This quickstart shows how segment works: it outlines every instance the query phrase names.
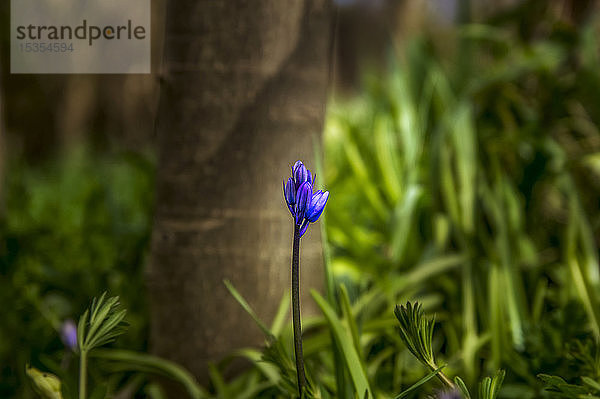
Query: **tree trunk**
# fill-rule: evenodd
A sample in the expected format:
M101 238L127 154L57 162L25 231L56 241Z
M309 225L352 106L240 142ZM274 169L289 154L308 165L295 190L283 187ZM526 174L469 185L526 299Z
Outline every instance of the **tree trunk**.
M270 323L280 300L290 283L290 253L293 236L293 223L283 199L282 182L290 174L290 167L298 158L313 166L313 142L321 133L324 116L328 75L329 4L326 0L300 0L290 1L174 0L168 2L165 44L165 63L158 125L160 154L157 187L157 203L150 264L147 275L151 309L151 348L155 353L180 362L205 382L208 361L213 361L239 347L264 343L264 337L224 287L223 279L230 279L265 322ZM312 227L302 242L301 273L304 307L312 302L307 295L309 287L322 287L321 254L319 227Z

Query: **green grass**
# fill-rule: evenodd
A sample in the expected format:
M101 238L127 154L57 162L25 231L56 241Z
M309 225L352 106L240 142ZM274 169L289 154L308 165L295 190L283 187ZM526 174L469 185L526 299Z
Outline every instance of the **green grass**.
M61 161L46 162L34 167L12 160L7 169L5 208L0 223L0 300L4 304L0 310L0 397L35 398L26 379L24 365L31 362L38 368L64 375L60 363L76 369L77 363L72 356L66 355L58 333L61 323L68 318L76 320L91 298L106 290L121 293L121 302L129 309L128 320L130 326L127 334L120 342L129 348L138 350L146 348L148 317L143 291L142 267L150 233L154 186L154 161L147 155L125 153L103 156L81 149L71 153ZM65 381L67 386L76 386L76 381Z
M320 181L332 194L320 222L324 240L326 294L312 293L322 314L304 319L304 351L310 398L426 398L452 383L468 398L572 398L600 396L600 312L598 255L600 179L600 76L596 17L576 28L554 18L549 11L523 7L516 19L495 18L490 22L459 27L459 53L444 56L428 38L416 38L392 58L387 75L366 75L360 96L331 100L322 144L317 145L325 160L316 167ZM6 248L0 255L0 267L7 278L0 281L0 299L15 306L1 310L0 359L3 369L0 396L32 394L19 387L19 377L10 374L11 367L37 357L51 372L59 368L51 362L62 352L53 327L99 292L137 292L130 283L141 284L140 262L148 237L153 164L139 157L94 161L82 156L43 172L18 167L10 174L6 218L1 222ZM180 380L192 396L218 398L290 398L297 391L287 293L273 322L268 324L228 283L228 288L265 334L265 350L241 349L210 368L211 385L201 390L187 373L171 363L165 373ZM148 320L142 303L122 295L131 323L129 348L143 349L143 329ZM158 359L124 351L99 353L146 371L156 371ZM251 370L228 381L222 372L235 355L251 361ZM144 388L154 398L162 397L159 385L151 384ZM409 301L421 306L398 312L394 318L394 308ZM32 348L13 359L14 346ZM117 378L106 381L109 390L124 383ZM122 269L139 279L124 278Z
M598 244L600 217L597 211L599 169L595 160L600 152L600 108L596 96L600 91L600 71L597 67L596 17L578 30L559 23L543 12L539 19L553 27L546 35L533 39L522 35L507 22L461 27L460 37L469 43L471 73L463 76L424 39L413 41L402 55L402 62L392 62L388 76L367 76L360 97L333 100L329 108L323 147L325 162L320 173L331 196L323 221L327 272L330 276L326 298L315 296L324 316L308 323L305 339L307 367L319 397L363 398L365 387L376 398L393 398L438 367L420 368L399 336L393 314L395 304L417 299L438 321L430 342L437 364L447 364L443 373L458 380L473 397L525 398L554 397L564 383L576 386L576 392L595 394L600 373L598 354L599 313ZM424 398L442 387L433 380L406 395ZM285 396L287 391L276 384L256 397ZM286 327L277 339L285 350L291 340Z

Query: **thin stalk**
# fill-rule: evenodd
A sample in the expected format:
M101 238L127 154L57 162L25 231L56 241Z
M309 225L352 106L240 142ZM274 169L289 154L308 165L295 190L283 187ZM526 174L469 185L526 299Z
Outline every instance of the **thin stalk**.
M82 350L80 354L79 375L79 399L86 399L87 377L87 351Z
M301 322L300 315L300 300L299 277L299 257L300 235L299 226L295 224L292 258L292 285L291 294L293 321L294 341L295 357L297 373L298 387L300 397L301 399L306 385L306 378L305 376L302 349Z
M451 389L455 389L456 387L452 380L449 379L444 373L440 371L436 376L439 380L449 388ZM437 370L435 369L431 370L433 371Z

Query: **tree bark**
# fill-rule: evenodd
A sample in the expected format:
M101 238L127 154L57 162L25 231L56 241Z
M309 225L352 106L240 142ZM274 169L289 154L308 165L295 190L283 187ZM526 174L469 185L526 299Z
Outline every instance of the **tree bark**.
M224 287L222 280L229 278L265 322L270 322L284 293L290 286L289 254L293 236L293 223L283 199L282 181L289 176L291 166L298 158L313 166L313 142L321 133L324 116L329 63L329 3L325 0L300 0L290 1L174 0L168 2L163 81L158 126L160 154L157 187L157 203L150 264L147 274L151 311L151 348L156 353L183 364L202 380L206 380L208 361L215 361L236 348L264 343L264 337ZM303 240L301 280L305 306L311 302L306 295L309 287L322 286L321 253L319 227L312 227Z

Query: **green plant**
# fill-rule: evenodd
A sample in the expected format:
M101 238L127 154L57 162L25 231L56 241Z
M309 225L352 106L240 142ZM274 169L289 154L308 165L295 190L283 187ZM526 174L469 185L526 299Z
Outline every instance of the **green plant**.
M100 348L111 343L125 332L125 320L126 310L121 308L118 297L107 297L104 292L98 299L94 298L89 308L85 310L79 320L77 328L77 336L79 360L79 381L77 398L84 399L91 397L107 397L111 395L107 385L108 376L105 376L104 384L100 384L93 394L88 396L88 360L90 356L119 365L112 373L118 370L118 374L128 371L141 373L130 378L129 383L136 387L140 385L144 376L150 374L160 375L180 383L192 399L201 399L209 397L189 372L180 366L165 359L139 352L125 350ZM27 366L26 372L30 379L36 392L42 399L59 399L75 397L69 390L65 396L61 380L58 376ZM160 397L161 388L155 383L150 383L147 390L154 397ZM61 371L62 376L67 379L68 375Z
M569 385L598 380L598 238L598 158L600 74L597 67L597 15L578 28L559 19L550 6L529 2L485 23L461 25L456 32L468 54L442 55L429 37L413 39L391 64L388 74L367 76L360 97L334 99L329 109L323 146L324 164L318 173L335 199L321 220L324 241L326 295L312 294L324 316L305 321L304 344L308 376L319 395L346 398L362 397L365 391L377 398L394 397L422 379L444 374L462 376L452 381L468 396L519 398L553 398L537 374L557 375ZM255 353L256 369L232 383L231 392L244 381L269 379L270 387L252 393L256 398L290 394L282 383L291 351L284 343L291 333L283 328L277 357L269 357L280 377L271 380L259 368L260 353ZM394 305L416 299L423 307L400 310L401 334L397 334L392 313ZM406 397L435 396L435 381L408 392ZM439 333L423 312L435 312ZM417 367L419 361L427 365L428 373ZM596 393L587 385L584 392ZM498 369L507 370L490 377Z
M600 384L596 381L586 376L582 377L583 385L570 384L560 377L545 374L541 374L537 376L545 383L547 391L553 393L557 397L574 399L585 398L596 398L600 391Z
M87 385L87 363L89 352L94 349L114 341L117 336L121 335L124 331L124 325L123 321L127 310L119 309L119 297L113 297L106 299L106 293L103 293L99 299L94 298L89 310L86 310L79 320L77 332L79 347L80 364L79 373L79 399L86 399Z
M451 380L440 371L440 367L436 364L433 348L433 335L435 322L433 318L427 318L423 316L422 306L418 303L412 304L408 301L405 306L397 305L394 311L395 315L399 322L401 337L404 343L416 358L433 372L437 372L437 376L448 388L453 389L454 385Z
M274 327L270 329L259 319L250 306L230 282L225 281L226 286L233 296L253 319L265 334L267 347L262 355L248 349L237 352L252 361L268 380L265 384L256 386L248 397L260 396L259 393L266 394L274 389L279 397L295 396L297 392L297 386L294 381L295 372L289 351L278 336L280 322L285 316L288 303L282 301L279 311L275 319ZM347 332L344 324L338 317L333 309L321 295L313 290L312 295L323 313L328 331L319 331L317 340L322 340L323 336L331 336L335 339L336 347L340 348L342 356L342 363L335 363L329 366L335 369L340 367L349 371L354 388L352 397L366 398L377 397L372 391L367 374L360 356L360 348L357 341ZM304 394L307 398L330 398L332 386L323 376L324 370L313 365L306 371L318 370L319 378L316 377L317 373L307 373L307 377L310 383ZM434 369L427 375L393 398L397 399L407 397L433 378L440 375L443 366ZM410 303L406 306L419 311L418 317L407 319L405 324L410 331L416 331L424 326L420 308L413 307ZM212 369L213 380L220 387L217 391L217 397L226 392L230 392L216 368ZM454 388L454 384L444 375L440 380ZM318 358L322 361L334 353L325 354L323 349ZM350 313L345 314L351 317L346 320L349 324L356 323ZM240 376L240 381L246 380L250 375ZM336 374L334 370L327 370L330 375ZM327 349L332 350L333 345ZM430 324L426 322L428 329Z
M16 397L27 399L34 397L23 370L26 363L60 374L62 368L71 366L71 355L65 355L58 333L65 320L74 319L79 309L87 305L89 298L105 290L118 293L124 306L128 309L129 333L120 340L119 344L135 350L144 350L147 339L148 313L145 299L142 273L150 235L153 203L154 162L151 154L122 152L101 153L79 148L52 159L30 165L13 157L7 160L6 178L3 184L4 206L0 214L0 300L12 305L0 309L0 387L0 397Z
M431 343L438 357L445 360L464 377L470 387L490 371L505 367L510 391L517 397L548 397L536 375L541 372L557 373L571 383L583 376L597 378L572 350L574 342L584 343L598 332L598 215L593 204L599 193L596 181L600 171L588 162L598 151L600 114L588 88L600 88L597 67L594 71L588 60L596 59L597 39L589 33L599 26L593 15L581 29L559 24L546 8L536 11L550 28L548 34L522 38L512 19L459 27L459 36L469 43L472 68L460 81L455 79L452 62L436 53L434 44L425 37L412 41L402 55L402 63L392 63L388 77L372 76L365 80L362 97L334 101L327 122L325 140L325 180L337 204L328 208L327 227L334 273L351 291L363 325L375 322L392 303L414 298L436 314L445 332ZM394 358L392 352L373 345L373 353L383 352ZM372 335L380 339L387 336L383 329Z
M292 282L292 301L295 357L299 397L303 398L307 385L303 358L300 310L299 278L300 240L308 228L310 223L316 222L322 213L329 197L329 192L320 190L313 192L313 187L316 179L301 161L297 161L291 169L291 176L284 185L284 199L294 220L294 229L291 266Z
M324 242L326 294L312 293L322 315L303 319L303 347L309 398L423 398L437 395L444 375L461 375L453 381L465 397L496 398L598 397L600 376L598 270L600 144L600 79L596 14L579 26L557 17L550 2L525 1L484 23L461 25L454 32L463 44L457 54L442 53L432 37L414 38L391 63L389 73L366 76L360 96L349 99L337 97L329 107L323 146L324 164L317 167L320 181L325 181L335 200L320 219ZM93 178L65 176L79 183L64 185L65 196L54 206L55 192L39 178L19 179L6 224L6 245L21 248L21 252L5 251L1 265L10 277L0 290L4 302L17 298L16 307L27 312L3 312L2 336L19 337L27 314L70 316L67 310L48 312L61 304L82 303L81 296L93 287L119 292L121 285L108 278L115 264L134 268L137 256L116 263L113 247L132 242L147 226L143 217L136 234L127 235L120 223L101 223L112 218L101 200L104 185L93 183L102 177L84 165ZM232 286L228 287L266 334L265 350L241 349L232 354L249 360L254 367L227 382L222 373L231 357L211 366L211 389L194 388L193 378L184 379L193 397L288 398L297 394L297 372L293 359L293 331L285 321L290 303L287 293L272 324L263 324ZM127 362L157 371L153 361L106 349L95 351ZM53 239L36 232L50 230L55 221L84 213L88 215L66 224ZM51 342L51 323L38 316L31 331L45 331L40 341ZM418 300L420 307L399 308L400 335L393 314L395 304ZM42 194L29 204L17 191L34 192L37 185ZM93 237L84 251L70 246L78 237ZM76 300L52 299L69 291ZM425 313L436 314L437 329ZM105 271L87 280L89 270ZM35 342L28 330L25 342ZM501 368L507 372L487 377ZM0 355L9 360L6 348Z

